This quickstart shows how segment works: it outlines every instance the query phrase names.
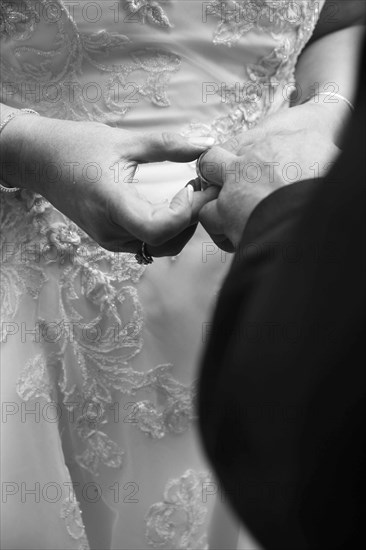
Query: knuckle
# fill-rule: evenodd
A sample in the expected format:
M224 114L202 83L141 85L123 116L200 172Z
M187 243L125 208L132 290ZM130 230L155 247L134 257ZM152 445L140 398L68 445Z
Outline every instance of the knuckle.
M207 165L215 162L215 158L217 158L217 153L218 155L219 150L218 146L211 147L213 148L207 150L200 156L199 161L199 165L201 170L205 168Z
M147 229L147 233L146 242L150 245L156 247L162 245L164 242L164 230L161 226L157 227L153 225L149 225Z
M200 158L199 165L199 170L203 177L209 181L218 179L220 180L221 173L222 163L217 161L222 157L222 148L217 147L213 147L213 148L204 153Z
M230 152L236 152L238 148L239 148L241 144L240 140L236 137L232 137L222 145L223 146L221 147Z
M169 132L162 132L161 137L163 148L169 150L173 148L175 144L176 140L175 136L173 133Z

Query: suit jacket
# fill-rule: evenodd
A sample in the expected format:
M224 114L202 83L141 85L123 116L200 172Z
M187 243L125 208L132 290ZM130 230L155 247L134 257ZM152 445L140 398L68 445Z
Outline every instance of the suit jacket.
M365 79L363 75L354 115L344 141L344 151L331 173L323 180L302 182L282 188L262 201L254 211L246 227L232 267L220 295L202 368L199 401L200 427L205 448L226 494L239 516L266 550L316 548L323 549L356 548L365 537L361 517L365 473L364 452L365 358L363 342L365 287Z

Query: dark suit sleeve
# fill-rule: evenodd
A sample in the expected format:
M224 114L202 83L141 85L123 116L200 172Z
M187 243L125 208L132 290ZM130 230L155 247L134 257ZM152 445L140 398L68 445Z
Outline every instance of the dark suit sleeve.
M324 181L304 182L278 190L258 206L249 220L233 265L220 296L202 369L199 406L201 429L204 445L227 495L239 515L266 550L281 549L300 550L304 548L332 549L358 547L357 536L364 537L361 522L361 497L363 493L365 439L363 421L365 390L363 330L365 298L365 105L362 95L345 141L344 151L336 167Z

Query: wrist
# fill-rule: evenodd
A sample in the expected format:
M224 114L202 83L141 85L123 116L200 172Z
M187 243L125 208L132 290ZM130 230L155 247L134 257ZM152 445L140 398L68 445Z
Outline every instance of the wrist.
M42 134L44 124L47 119L27 113L22 113L19 109L19 114L12 118L6 126L1 134L0 141L2 161L1 166L1 178L4 184L10 187L28 188L39 192L39 182L36 176L39 171L36 164L39 164L41 147L39 140Z
M311 98L301 105L294 108L306 110L306 115L308 123L311 129L319 132L326 138L339 147L342 140L343 134L352 114L352 110L351 103L349 104L340 97L336 97L328 94L319 94Z
M25 166L23 155L25 141L33 136L34 142L34 134L27 129L33 124L34 119L40 118L35 111L24 112L26 110L12 109L2 107L2 115L6 114L2 118L2 127L0 139L1 159L2 157L0 178L3 184L10 189L21 187L26 187Z

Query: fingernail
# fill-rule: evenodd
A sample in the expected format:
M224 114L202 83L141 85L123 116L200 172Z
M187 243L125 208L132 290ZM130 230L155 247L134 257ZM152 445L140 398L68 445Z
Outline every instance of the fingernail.
M189 143L195 146L204 148L205 147L210 147L214 145L215 141L216 140L212 137L205 137L193 136L188 139Z
M194 197L193 198L194 192L194 187L190 184L185 188L187 189L187 193L189 204L192 205Z
M196 191L200 191L202 190L201 185L201 181L198 177L194 179L189 181L186 185L185 187L187 187L190 185L191 185L196 193Z

